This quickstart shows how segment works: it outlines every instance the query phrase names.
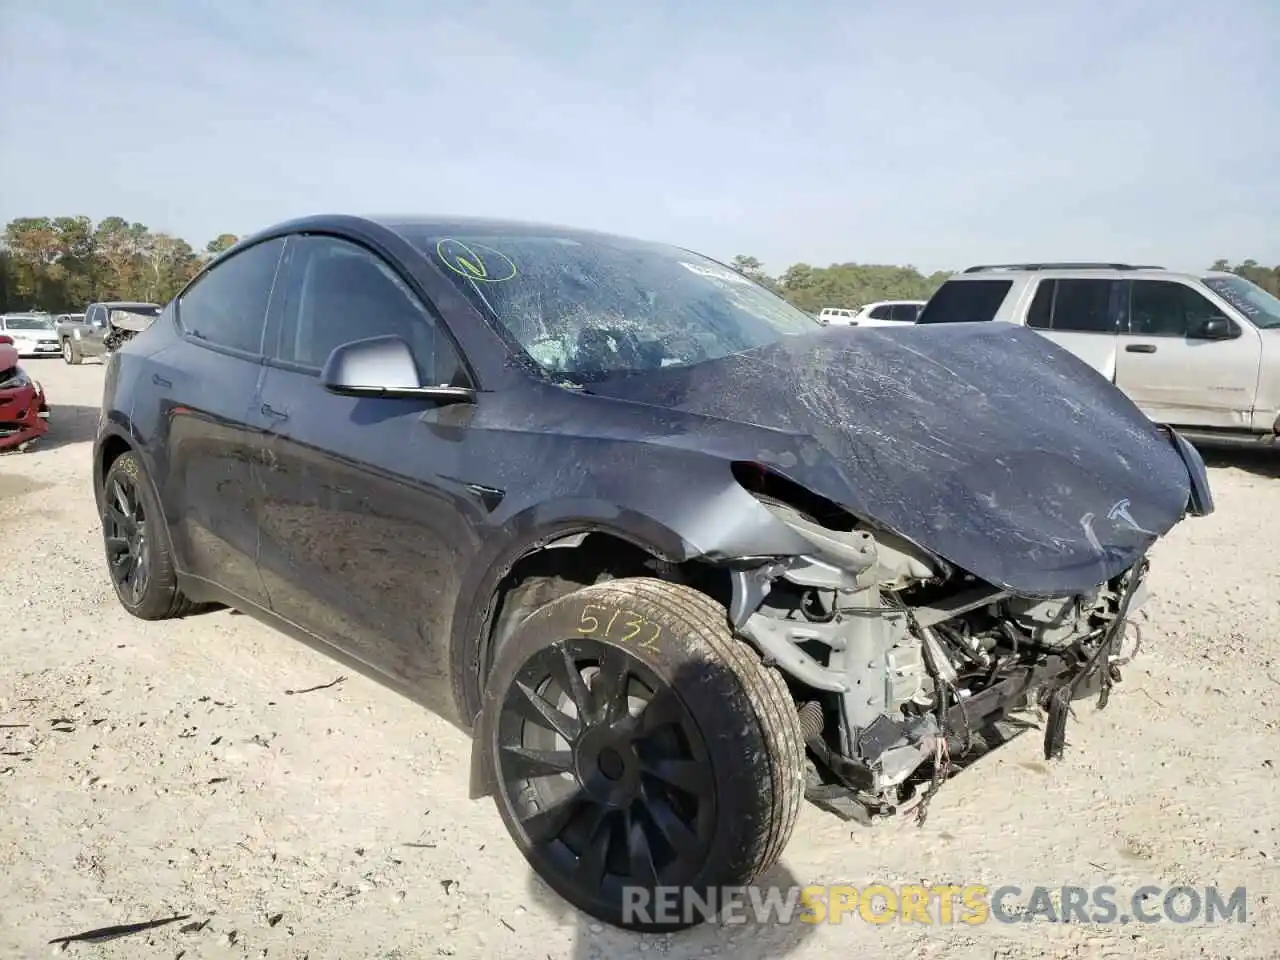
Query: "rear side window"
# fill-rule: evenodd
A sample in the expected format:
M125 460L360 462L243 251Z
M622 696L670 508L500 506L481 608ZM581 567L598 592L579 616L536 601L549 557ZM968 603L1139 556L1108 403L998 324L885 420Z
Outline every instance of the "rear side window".
M912 304L894 304L889 311L889 319L893 321L905 323L914 323L918 315L920 309L918 305Z
M1012 280L985 280L946 281L930 299L916 321L920 324L935 323L987 322L992 321L1012 286Z
M189 335L213 344L252 354L260 354L268 307L285 241L279 237L249 247L214 266L194 283L178 300L177 313L180 326Z
M1027 316L1027 325L1032 328L1068 332L1105 333L1117 333L1117 314L1112 308L1112 302L1117 286L1117 281L1097 279L1057 279L1041 281L1038 285Z

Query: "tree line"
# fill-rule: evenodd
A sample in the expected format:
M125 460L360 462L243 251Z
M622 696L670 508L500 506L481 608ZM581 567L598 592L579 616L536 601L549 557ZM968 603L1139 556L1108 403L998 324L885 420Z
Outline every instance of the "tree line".
M237 235L222 233L197 250L183 239L119 217L108 217L95 224L88 216L20 217L6 224L0 243L0 311L43 310L53 313L82 311L88 303L105 300L136 300L166 303L210 258L236 243ZM820 267L796 262L776 277L766 273L758 258L739 254L730 262L733 268L770 288L807 313L815 313L825 307L853 309L878 300L926 300L952 272L940 271L925 275L913 266L844 263ZM1280 266L1265 267L1250 259L1234 265L1218 259L1210 269L1233 271L1280 297Z
M166 303L192 277L209 258L233 245L239 239L234 234L221 234L197 251L186 240L119 217L107 217L95 224L88 216L22 217L9 221L0 240L0 308L6 311L41 310L52 312L81 312L91 301L126 300Z

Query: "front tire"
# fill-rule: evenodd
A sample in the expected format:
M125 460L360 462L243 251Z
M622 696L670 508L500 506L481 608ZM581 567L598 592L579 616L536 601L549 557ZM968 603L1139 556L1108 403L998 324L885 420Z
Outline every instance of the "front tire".
M64 337L62 341L62 356L66 364L73 365L80 365L83 361L83 357L78 345L70 338Z
M803 797L805 749L794 702L778 672L763 667L752 648L731 635L723 608L693 589L646 577L592 585L545 605L524 621L498 655L489 682L479 731L502 820L534 871L572 905L596 918L626 929L669 932L708 920L699 908L721 888L748 884L777 861L794 828ZM673 904L655 895L673 888L679 893Z
M200 607L186 598L178 587L169 534L159 503L141 460L134 451L120 454L111 464L104 479L102 520L105 551L111 580L118 598L128 612L142 620L161 620L184 616L198 611Z

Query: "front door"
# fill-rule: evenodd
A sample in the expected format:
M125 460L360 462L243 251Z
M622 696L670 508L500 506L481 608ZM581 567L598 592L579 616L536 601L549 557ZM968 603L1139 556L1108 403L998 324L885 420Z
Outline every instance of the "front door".
M1225 316L1222 310L1191 285L1172 280L1137 279L1130 281L1129 322L1119 338L1116 383L1156 422L1189 427L1245 429L1251 426L1253 404L1257 388L1262 348L1257 331ZM1225 318L1232 333L1229 339L1206 339L1198 335L1206 319Z
M101 305L92 305L85 317L86 330L80 341L80 351L83 356L98 356L105 353L104 339L107 328L107 309Z
M258 402L264 441L258 469L262 483L260 565L274 612L376 668L429 694L449 695L448 635L462 575L477 550L481 507L476 495L453 477L463 476L471 407L439 407L421 400L342 397L324 391L318 375L331 350L344 342L393 333L412 345L424 383L465 383L454 346L437 319L387 262L361 246L331 236L293 238L287 260L284 300Z

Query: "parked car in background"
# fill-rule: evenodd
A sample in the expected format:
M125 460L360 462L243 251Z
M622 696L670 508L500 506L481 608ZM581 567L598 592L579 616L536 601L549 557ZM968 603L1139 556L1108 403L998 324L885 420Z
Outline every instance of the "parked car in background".
M1075 354L1124 391L1152 421L1177 427L1188 439L1200 442L1277 445L1280 440L1280 299L1236 274L1216 272L1175 272L1160 267L1111 263L1042 263L973 266L946 281L929 301L917 323L923 325L1001 321L1029 327Z
M1117 390L1033 333L1000 323L941 330L827 328L741 273L688 250L591 231L493 220L327 216L282 223L244 240L203 268L154 321L109 355L91 471L109 577L125 610L148 621L192 614L207 603L226 604L326 649L416 697L472 733L472 797L491 797L516 846L548 885L585 912L620 926L665 930L706 920L693 899L664 918L627 911L635 893L677 888L699 898L752 881L780 858L805 798L860 821L909 809L946 779L948 753L1028 701L1047 704L1046 755L1062 752L1070 702L1118 681L1124 626L1141 602L1149 548L1186 517L1214 509L1202 459L1173 431L1157 427Z
M853 318L852 324L858 326L876 326L910 324L915 323L926 301L916 300L875 301L863 306Z
M925 301L877 301L856 309L842 308L824 308L819 315L819 320L826 325L839 326L875 326L914 323Z
M56 356L59 350L54 318L50 314L41 312L22 312L0 315L0 333L10 337L18 356L26 358L44 356Z
M58 344L65 362L69 364L80 364L85 357L102 356L110 351L112 344L108 338L114 328L112 321L130 316L153 319L161 312L161 305L149 302L119 301L91 303L83 315L66 315L70 318L57 325ZM130 326L135 324L125 321Z
M817 317L818 321L824 325L849 325L858 310L847 308L834 308L828 307L821 310Z

